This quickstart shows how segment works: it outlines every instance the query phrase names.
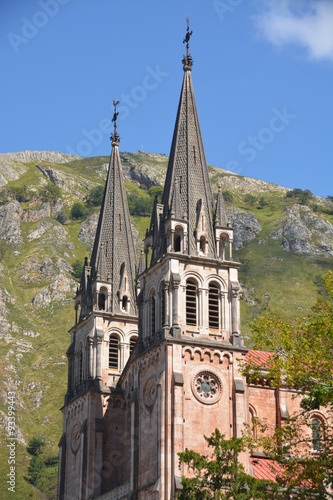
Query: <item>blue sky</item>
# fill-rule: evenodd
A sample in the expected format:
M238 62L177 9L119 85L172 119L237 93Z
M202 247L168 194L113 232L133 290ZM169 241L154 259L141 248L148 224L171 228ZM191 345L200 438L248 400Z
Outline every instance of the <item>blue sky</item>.
M129 152L140 151L169 154L183 73L181 61L185 48L182 42L186 28L186 16L190 16L190 28L194 31L189 48L194 61L192 74L202 134L208 163L245 175L293 188L309 189L318 196L333 195L332 141L333 133L333 0L120 0L2 0L0 5L2 74L0 83L1 107L0 153L28 150L52 150L88 156L108 155L110 151L109 133L113 99L120 99L119 132L121 137L120 150Z

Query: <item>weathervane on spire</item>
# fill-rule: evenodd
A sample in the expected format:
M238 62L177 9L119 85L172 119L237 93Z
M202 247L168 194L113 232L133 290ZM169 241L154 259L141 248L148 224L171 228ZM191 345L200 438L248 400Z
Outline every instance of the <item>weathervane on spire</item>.
M110 138L112 142L112 146L118 146L120 141L120 138L118 134L117 133L117 118L119 114L119 113L116 108L120 101L117 101L113 100L114 112L113 116L112 121L114 124L114 132L111 136Z
M193 60L190 54L189 53L189 44L190 38L193 33L194 32L189 30L189 19L188 17L186 18L187 24L187 28L185 37L182 43L186 43L186 56L184 56L182 61L183 65L184 71L189 70L191 70L193 65Z

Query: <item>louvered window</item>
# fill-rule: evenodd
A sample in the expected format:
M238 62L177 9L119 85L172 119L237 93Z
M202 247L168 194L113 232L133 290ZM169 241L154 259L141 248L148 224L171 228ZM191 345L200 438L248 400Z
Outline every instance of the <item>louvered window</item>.
M131 337L130 340L130 356L134 350L136 344L137 338L135 337Z
M193 281L188 281L186 287L186 321L187 325L189 325L196 326L197 322L197 286L195 282Z
M119 362L119 341L118 337L114 336L110 336L109 343L109 368L113 370L118 370Z
M154 335L155 333L156 318L156 314L155 299L154 294L152 294L151 299L151 334Z
M219 327L219 289L217 285L213 283L209 285L209 302L208 306L209 310L209 327L212 328L218 329Z

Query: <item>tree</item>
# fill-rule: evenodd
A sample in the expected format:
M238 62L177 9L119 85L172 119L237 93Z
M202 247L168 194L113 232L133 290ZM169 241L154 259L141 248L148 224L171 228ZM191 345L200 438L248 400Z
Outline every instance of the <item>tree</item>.
M262 369L265 368L265 379L270 380L271 387L279 387L283 385L295 390L302 399L300 412L289 417L285 423L277 428L272 437L260 434L255 444L262 447L267 454L282 466L283 472L277 474L277 482L285 488L286 494L298 489L297 499L305 499L315 497L321 499L333 498L331 490L333 482L333 342L333 272L329 271L323 279L328 299L319 298L307 317L298 319L294 324L288 324L272 313L265 313L252 324L254 335L254 348L272 351L278 354L270 357L266 364L259 367L252 362L243 371L252 381L262 377ZM318 421L313 419L313 411L323 407L328 416L326 420ZM261 430L265 431L265 424L258 423Z
M86 206L81 202L75 202L71 208L70 215L71 213L71 218L75 219L79 219L83 218L88 214Z
M29 442L27 448L28 453L32 455L33 456L35 456L41 453L41 448L46 445L43 439L39 437L33 437Z
M192 450L187 450L182 453L178 453L180 460L180 464L186 464L189 470L194 472L193 477L183 477L182 482L183 488L182 492L176 494L175 497L181 500L220 499L224 500L231 499L244 500L274 498L274 492L277 491L277 487L273 482L269 481L259 480L245 473L244 468L238 461L238 456L245 448L245 443L244 439L234 437L227 441L217 428L210 438L203 436L210 447L214 449L213 455L210 459L206 456L201 455Z
M233 194L228 190L226 190L222 192L224 200L226 203L230 203L230 205L233 201Z
M100 185L98 185L91 189L85 200L87 207L95 207L100 206L102 205L104 190L104 186Z
M50 202L55 201L60 198L61 198L61 189L55 185L51 182L48 182L46 186L42 188L39 194L40 197L43 202Z
M72 265L73 271L73 275L76 279L80 280L83 272L83 264L81 260L77 259L76 259Z

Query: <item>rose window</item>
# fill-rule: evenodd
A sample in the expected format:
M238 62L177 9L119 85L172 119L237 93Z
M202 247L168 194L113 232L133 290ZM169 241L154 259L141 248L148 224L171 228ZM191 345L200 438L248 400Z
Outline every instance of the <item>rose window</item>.
M204 403L208 404L212 404L216 402L220 399L221 393L221 381L217 375L209 371L204 371L198 373L194 378L192 384L192 389L195 396L198 400Z

